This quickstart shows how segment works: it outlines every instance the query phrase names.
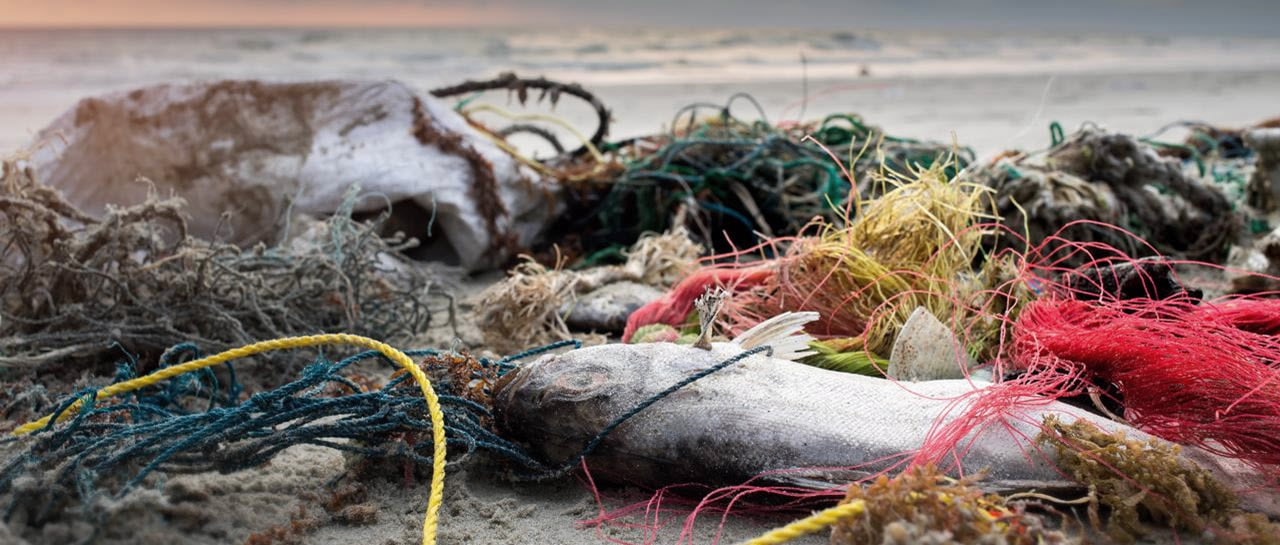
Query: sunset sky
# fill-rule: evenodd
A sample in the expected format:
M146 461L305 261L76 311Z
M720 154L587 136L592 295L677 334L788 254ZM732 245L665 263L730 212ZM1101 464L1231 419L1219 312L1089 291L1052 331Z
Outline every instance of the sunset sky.
M931 28L946 27L1169 32L1280 34L1280 0L1085 0L1063 1L1011 0L463 0L0 0L0 26L107 26L411 26L568 25L591 24L622 25L749 26L869 28Z

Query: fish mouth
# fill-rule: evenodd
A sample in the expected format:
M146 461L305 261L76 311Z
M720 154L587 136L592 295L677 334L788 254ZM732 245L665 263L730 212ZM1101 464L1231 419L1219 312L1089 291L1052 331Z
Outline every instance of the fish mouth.
M494 384L492 392L492 396L496 400L503 398L509 397L509 391L514 391L513 383L523 382L521 379L524 374L524 368L516 368L501 376Z
M512 429L513 423L507 420L512 417L519 417L520 411L514 409L515 395L527 378L523 368L516 368L498 378L492 388L492 406L494 421L500 435Z

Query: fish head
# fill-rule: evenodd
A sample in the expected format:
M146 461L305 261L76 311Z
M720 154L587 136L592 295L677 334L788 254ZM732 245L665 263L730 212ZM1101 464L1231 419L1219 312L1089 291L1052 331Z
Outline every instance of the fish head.
M680 378L680 370L673 368L672 361L683 360L677 367L685 367L689 355L704 352L668 343L653 343L640 345L608 345L584 348L561 354L548 355L508 373L495 385L494 400L495 425L500 435L528 446L533 454L550 463L562 462L580 452L587 443L615 420L646 401Z

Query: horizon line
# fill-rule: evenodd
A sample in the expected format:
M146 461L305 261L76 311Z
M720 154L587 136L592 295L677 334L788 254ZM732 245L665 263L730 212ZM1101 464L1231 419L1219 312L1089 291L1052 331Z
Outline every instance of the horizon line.
M86 23L54 24L37 23L27 24L0 23L0 32L13 31L144 31L167 30L307 30L330 31L365 30L500 30L506 29L547 30L580 29L585 26L606 29L641 29L760 30L762 26L750 25L671 24L601 23L582 24L554 23L487 23L481 22L426 24L369 24L353 25L331 24L312 25L298 24L206 24L183 22L152 24L148 23L129 25ZM994 25L972 25L964 26L948 25L941 28L927 27L915 27L920 31L936 32L941 29L959 32L983 32L998 31L1013 34L1026 33L1077 34L1107 36L1121 34L1144 37L1162 37L1185 36L1191 33L1179 33L1106 29L1068 29L1051 27L1009 29ZM903 27L889 23L853 28L844 25L830 26L803 25L781 26L769 26L773 31L813 31L863 33L902 31ZM1267 34L1242 33L1236 36L1243 38L1274 38ZM1205 34L1194 33L1190 35L1217 36L1213 33Z

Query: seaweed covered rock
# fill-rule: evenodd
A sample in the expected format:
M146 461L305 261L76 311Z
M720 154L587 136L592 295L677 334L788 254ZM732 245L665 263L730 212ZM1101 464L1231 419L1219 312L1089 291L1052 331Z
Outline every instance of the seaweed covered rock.
M165 84L85 99L38 134L29 158L38 179L63 191L70 203L94 217L103 217L109 205L128 206L143 203L151 190L184 197L191 235L245 246L260 242L277 243L286 233L289 213L329 214L338 209L349 186L356 184L382 198L367 198L357 203L356 212L376 210L394 202L406 234L426 241L421 257L457 263L471 270L502 264L519 247L530 244L554 212L553 194L511 157L442 102L394 81L327 81L291 83L252 81L222 81L187 85Z

